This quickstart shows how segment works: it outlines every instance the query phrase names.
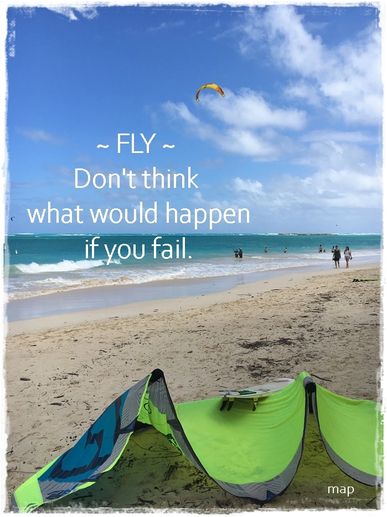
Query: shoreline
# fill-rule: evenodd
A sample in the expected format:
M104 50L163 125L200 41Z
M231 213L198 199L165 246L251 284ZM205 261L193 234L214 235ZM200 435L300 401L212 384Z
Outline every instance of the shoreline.
M8 299L6 318L11 322L89 310L109 308L134 303L192 296L199 296L226 291L240 285L253 283L299 272L315 272L333 269L332 257L330 251L332 244L350 245L355 259L351 266L361 267L380 263L380 235L349 235L340 237L336 234L282 234L274 235L226 234L222 235L186 235L191 239L189 252L193 253L192 260L177 260L177 251L170 261L144 259L135 263L119 260L108 267L102 257L96 256L86 260L82 252L85 243L81 236L71 236L64 238L54 235L43 237L36 235L11 239L9 243L6 284ZM139 240L148 245L154 235L140 235L135 242ZM243 260L234 258L234 251L243 247ZM114 242L118 239L108 233L104 238L107 244ZM326 249L327 253L318 253L319 247Z
M173 281L157 282L158 286L156 293L160 293L161 297L156 297L150 293L150 298L140 301L134 300L128 303L114 304L104 307L97 307L69 310L60 310L55 314L15 320L7 320L8 312L8 306L6 316L7 334L12 335L77 324L108 319L141 316L156 313L166 313L191 309L208 307L215 304L237 301L244 297L253 296L250 291L258 294L277 289L295 287L297 283L304 282L307 276L312 278L329 276L335 274L350 274L370 269L380 269L382 265L373 263L347 269L343 268L337 270L333 268L327 270L298 268L294 271L268 271L259 280L234 283L234 285L219 285L219 289L211 291L205 285L204 292L200 292L203 283L197 279L189 279L188 283L199 288L199 292L195 294L188 294L176 297L177 285L186 286L187 282L178 280ZM107 288L113 296L121 286L104 287L84 289L79 291L88 291L87 296L91 295L93 289L102 294ZM45 295L33 298L51 302L53 295ZM165 296L167 283L173 296ZM147 289L151 289L155 286L151 283L146 285ZM219 277L220 284L222 279L231 277ZM31 302L31 298L23 301ZM60 293L58 300L64 293Z

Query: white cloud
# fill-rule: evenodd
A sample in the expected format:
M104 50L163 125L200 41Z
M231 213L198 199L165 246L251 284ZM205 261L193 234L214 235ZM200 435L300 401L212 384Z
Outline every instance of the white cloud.
M362 170L349 167L332 168L332 166L315 168L306 177L301 173L287 173L285 168L274 173L260 175L258 180L252 173L231 178L228 183L228 188L220 193L207 191L206 195L201 194L194 202L199 201L201 206L217 206L221 207L232 206L250 208L251 223L245 230L252 231L338 231L336 226L345 231L378 231L382 201L382 180L380 172L370 166Z
M164 110L171 116L186 123L188 129L194 132L196 136L203 140L212 142L215 146L224 151L250 157L254 159L272 159L278 155L279 148L267 138L261 136L247 129L236 127L228 127L220 129L210 124L203 122L189 111L187 106L183 103L178 103L168 102L163 105Z
M319 140L307 142L305 147L300 152L297 163L313 167L320 170L330 168L338 170L343 170L347 169L355 171L362 171L367 169L371 170L375 170L375 157L371 160L370 152L363 147L352 142L338 141L340 140Z
M242 179L236 176L231 182L230 187L236 197L236 201L250 206L256 211L261 209L278 210L281 217L281 210L302 212L303 209L307 215L310 209L320 209L326 212L333 209L338 213L347 209L380 209L382 200L382 177L379 167L362 147L352 143L328 142L312 142L302 163L312 169L307 175L279 172L265 176L265 183L253 178Z
M150 26L147 30L149 32L158 32L164 30L169 30L184 26L185 24L184 20L176 20L178 21L164 22L163 22L158 25L154 26Z
M286 94L293 93L295 97L316 100L318 95L329 109L349 122L368 124L380 124L382 111L381 54L381 45L380 32L374 28L363 31L350 41L331 47L326 46L318 36L314 36L307 31L303 18L292 6L274 6L264 11L260 9L253 9L249 11L244 24L240 28L244 36L241 43L241 52L257 52L264 44L268 44L274 63L278 66L285 67L294 74L298 74L300 81L289 85ZM308 95L307 88L313 93L314 98Z
M163 104L164 109L167 113L176 118L179 118L191 125L197 125L199 129L201 125L200 120L192 114L184 103L176 103L169 101Z
M84 18L88 20L92 20L98 16L97 8L84 6L85 7L76 7L78 8L70 7L63 7L57 6L59 7L51 7L47 9L51 10L66 17L71 21L76 21L80 19L80 18Z
M321 41L318 37L314 37L306 31L302 23L302 17L298 15L293 7L283 6L269 8L263 18L266 31L270 41L276 43L276 57L280 59L281 63L287 67L298 72L305 77L318 75L321 70L326 58L323 45Z
M381 178L375 175L371 175L346 169L325 169L317 172L305 178L297 177L283 177L277 192L272 193L274 199L281 201L280 205L297 206L302 210L304 207L315 206L324 210L333 208L340 211L340 209L370 208L371 209L380 208L381 204Z
M317 87L309 82L302 80L300 81L293 82L284 87L284 95L291 99L299 99L308 104L312 106L321 106L321 98Z
M283 109L270 106L261 95L249 89L242 89L238 94L234 94L231 90L225 90L225 97L213 96L203 96L201 101L205 108L213 114L218 119L231 126L235 126L249 129L267 127L283 128L296 130L300 130L305 126L306 120L306 116L304 112L296 109Z
M216 147L227 152L262 160L272 160L286 152L290 145L289 138L275 131L279 129L301 130L306 122L305 113L299 110L279 108L270 105L257 93L249 89L243 89L237 94L227 90L224 98L214 95L202 96L198 107L201 115L210 114L215 120L214 125L203 121L193 114L184 103L165 102L163 106L164 110L172 117L185 123L188 128L194 131L195 135L201 139L212 142Z
M311 216L310 210L322 211L325 218L331 209L337 216L347 210L365 209L376 210L381 208L381 185L382 181L380 176L345 170L335 170L331 169L317 172L305 177L282 174L278 176L268 185L259 187L259 182L251 178L247 179L234 178L229 188L233 191L233 199L236 205L250 207L259 220L260 215L268 210L277 218L283 221L297 213L307 218Z
M213 139L217 146L226 151L247 156L258 159L273 159L278 156L278 150L275 145L271 142L251 131L245 129L235 128L228 128L223 134Z
M239 177L233 178L232 186L232 190L237 193L247 193L250 195L255 196L259 195L260 197L263 193L263 187L262 183L256 180L248 179L243 179Z
M370 143L375 142L375 138L374 138L367 134L359 131L344 131L322 130L315 130L304 134L301 138L301 141L306 142L336 142L359 143Z
M41 129L25 128L18 129L19 134L32 141L37 142L43 142L56 144L61 142L61 140L53 134Z

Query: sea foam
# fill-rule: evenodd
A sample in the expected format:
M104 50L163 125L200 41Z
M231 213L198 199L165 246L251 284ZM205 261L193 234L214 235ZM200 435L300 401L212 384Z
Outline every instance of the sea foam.
M57 263L47 263L39 264L35 262L27 264L15 264L15 268L21 272L27 274L35 274L55 272L67 272L81 270L85 270L103 266L107 265L105 260L81 260L77 261L69 260L64 260Z

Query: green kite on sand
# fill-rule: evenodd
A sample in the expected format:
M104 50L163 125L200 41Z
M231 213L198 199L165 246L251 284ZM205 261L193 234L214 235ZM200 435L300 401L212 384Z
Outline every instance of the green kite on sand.
M313 412L318 424L322 441L332 461L348 476L366 485L379 486L382 482L382 421L380 406L372 401L352 399L340 396L316 384L306 371L280 389L262 394L257 390L250 398L230 392L233 398L232 408L221 410L228 395L178 404L172 403L163 372L157 369L115 400L69 450L47 465L17 488L12 499L12 509L24 512L29 511L94 484L102 474L112 469L120 458L134 432L152 426L162 434L201 471L209 476L223 489L236 496L248 498L264 503L280 495L287 489L296 473L302 454L308 413Z

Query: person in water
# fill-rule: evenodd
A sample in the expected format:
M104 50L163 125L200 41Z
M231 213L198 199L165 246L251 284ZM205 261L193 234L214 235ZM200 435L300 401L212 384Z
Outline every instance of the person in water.
M319 249L319 253L322 253L323 252L323 248L321 244L320 243Z
M239 254L239 250L238 249L234 249L234 254L235 258L238 258Z
M283 251L283 253L287 253L287 247L285 247Z
M349 261L352 260L352 255L350 250L348 246L347 245L344 251L344 256L346 263L346 268L349 268Z
M268 248L266 245L264 248L264 253L268 253Z
M335 268L340 268L340 264L341 254L340 250L337 245L333 248L333 255L332 260L333 260L335 264Z
M243 250L240 248L239 248L238 252L238 256L241 260L243 257Z

